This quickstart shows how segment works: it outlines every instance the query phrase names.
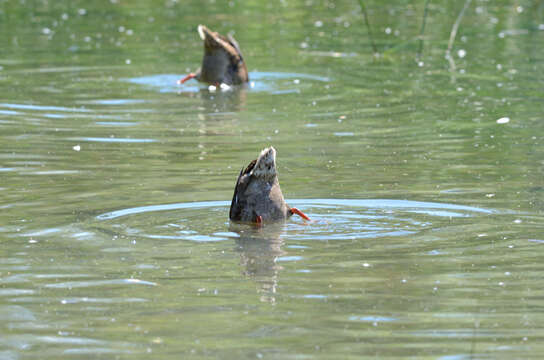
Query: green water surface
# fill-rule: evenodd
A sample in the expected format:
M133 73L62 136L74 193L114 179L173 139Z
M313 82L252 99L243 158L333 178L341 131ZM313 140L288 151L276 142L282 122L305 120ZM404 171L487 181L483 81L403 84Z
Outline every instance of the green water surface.
M0 0L0 359L442 359L540 359L544 351L544 2L535 0L411 1L365 1L372 41L358 1L309 0L247 1L188 0L132 1ZM306 212L314 222L292 219L288 223L258 228L228 223L228 209L238 171L269 145L276 147L281 186L289 204ZM252 82L245 88L214 92L192 81L178 86L175 81L199 66L203 47L196 31L198 23L235 36L244 53ZM447 58L451 29L466 2L467 7ZM425 31L419 36L427 3Z

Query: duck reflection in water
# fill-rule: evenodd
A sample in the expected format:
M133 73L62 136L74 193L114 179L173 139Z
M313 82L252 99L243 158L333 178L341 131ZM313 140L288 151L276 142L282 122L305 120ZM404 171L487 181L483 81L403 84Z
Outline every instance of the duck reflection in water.
M282 224L274 224L264 227L258 227L245 224L241 224L231 223L229 230L240 235L236 242L236 249L240 254L240 264L243 268L243 273L254 280L257 285L257 291L260 296L260 301L275 304L279 273L283 268L277 262L277 258L286 254L281 248L283 241L281 237L284 228Z
M180 92L179 95L194 98L200 99L199 109L198 113L203 115L208 119L216 119L218 115L239 112L246 109L247 99L247 91L249 90L244 87L234 87L227 90L222 90L210 91L207 87L202 87L196 92Z

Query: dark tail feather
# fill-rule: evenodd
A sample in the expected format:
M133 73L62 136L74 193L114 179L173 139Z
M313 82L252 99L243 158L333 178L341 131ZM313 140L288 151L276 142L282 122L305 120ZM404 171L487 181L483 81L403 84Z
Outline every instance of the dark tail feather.
M238 197L238 192L240 180L242 176L244 171L244 167L242 167L242 168L237 179L231 204L230 208L229 215L230 220L236 221L240 220L241 216L241 208Z

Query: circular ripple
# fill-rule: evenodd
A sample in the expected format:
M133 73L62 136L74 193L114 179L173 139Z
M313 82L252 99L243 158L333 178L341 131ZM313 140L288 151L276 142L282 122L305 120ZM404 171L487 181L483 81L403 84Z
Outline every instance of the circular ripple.
M496 211L474 207L450 204L397 200L370 199L364 200L324 199L289 200L290 205L298 207L312 218L312 222L305 222L296 216L284 224L263 228L262 232L272 231L283 238L292 238L302 240L342 240L391 236L406 236L433 227L445 219L462 218L491 214ZM228 211L231 202L223 201L198 202L155 205L123 209L98 215L99 228L122 235L135 236L152 239L167 239L203 242L228 240L239 237L244 225L229 224Z
M299 73L267 72L249 72L250 80L249 86L250 91L267 92L274 94L285 93L296 93L308 83L315 82L330 82L329 78L315 75ZM205 85L192 81L182 85L178 85L177 81L184 76L177 74L161 74L127 79L128 83L129 82L157 90L162 93L195 93L207 88Z

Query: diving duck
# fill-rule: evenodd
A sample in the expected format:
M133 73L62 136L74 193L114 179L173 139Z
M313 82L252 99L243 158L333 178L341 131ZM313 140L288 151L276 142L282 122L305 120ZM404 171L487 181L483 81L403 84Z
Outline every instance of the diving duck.
M272 146L261 151L257 159L252 161L246 168L241 170L236 183L233 198L231 204L229 216L231 221L237 221L255 223L259 224L286 220L295 213L307 221L311 219L296 208L289 207L285 202L279 183L276 168L276 150Z
M248 82L248 74L246 66L238 44L234 38L230 35L226 37L212 31L203 25L198 25L198 32L204 43L204 54L201 67L194 73L190 73L182 79L178 81L179 85L193 78L199 81L212 85L218 86L222 84L231 85L240 85Z

